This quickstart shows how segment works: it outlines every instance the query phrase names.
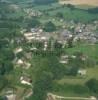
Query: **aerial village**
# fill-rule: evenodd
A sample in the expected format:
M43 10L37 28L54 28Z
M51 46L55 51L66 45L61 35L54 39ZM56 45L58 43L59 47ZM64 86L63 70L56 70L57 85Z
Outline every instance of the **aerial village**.
M24 22L25 24L28 19L30 19L34 18L32 22L37 19L46 18L47 21L43 24L39 25L34 25L36 26L31 25L27 27L26 26L22 24L18 31L14 30L17 34L12 35L8 38L4 36L4 40L8 41L9 44L6 45L6 48L10 47L13 53L14 57L12 61L11 61L14 67L12 72L6 76L10 85L8 85L5 89L0 92L0 96L4 98L0 100L34 100L35 99L28 99L31 97L35 96L35 90L36 88L38 93L41 89L45 89L46 97L47 100L72 100L70 99L79 100L97 100L98 96L96 95L98 90L97 86L96 85L95 90L91 89L91 91L89 85L90 79L91 79L97 83L98 77L97 79L98 61L98 57L97 53L98 47L98 21L97 19L93 21L87 23L83 23L80 21L70 20L70 21L63 18L62 19L62 14L58 17L52 17L51 20L49 15L48 14L48 10L50 13L53 9L54 10L62 9L62 7L68 7L71 5L63 5L59 7L50 8L47 10L41 11L43 10L36 10L32 8L25 8L25 6L22 10L24 13ZM14 5L10 6L18 11L18 6ZM53 84L52 89L48 90L48 85L50 88L50 83ZM42 86L46 86L45 88L39 86L38 88L36 87L40 84ZM56 21L60 24L60 26L55 24L56 25L53 24L57 22ZM41 77L41 75L46 76L48 76L46 77ZM46 78L46 83L43 83ZM49 82L48 84L48 79L47 77L49 77ZM38 95L40 98L40 93ZM38 97L36 100L39 100ZM92 79L95 78L95 80ZM23 25L24 27L21 26ZM41 82L42 79L42 84Z

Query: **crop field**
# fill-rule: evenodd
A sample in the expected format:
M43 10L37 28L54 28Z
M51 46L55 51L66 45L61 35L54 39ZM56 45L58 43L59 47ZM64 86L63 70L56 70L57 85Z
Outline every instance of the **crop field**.
M98 0L60 0L60 3L63 4L68 4L81 5L85 5L98 6Z

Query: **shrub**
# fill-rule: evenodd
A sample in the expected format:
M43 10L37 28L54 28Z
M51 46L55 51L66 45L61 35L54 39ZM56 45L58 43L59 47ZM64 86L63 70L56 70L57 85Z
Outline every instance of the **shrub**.
M86 86L93 92L98 94L98 80L97 80L93 78L94 79L91 79L86 82Z

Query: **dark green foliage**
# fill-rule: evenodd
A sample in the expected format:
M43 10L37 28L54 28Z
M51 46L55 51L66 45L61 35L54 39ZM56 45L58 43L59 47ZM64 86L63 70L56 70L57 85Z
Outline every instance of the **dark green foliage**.
M60 18L64 18L64 16L62 12L58 12L57 14L56 12L56 17Z
M4 98L0 96L0 100L4 100Z
M15 28L19 28L19 24L18 26L17 22L13 22L11 21L10 23L9 19L7 22L7 20L5 21L1 21L0 24L0 28L7 28L11 29Z
M12 62L8 60L4 61L1 60L0 63L0 75L3 75L8 73L13 70L13 66Z
M49 4L57 2L59 0L34 0L34 3L37 4Z
M91 79L86 82L86 86L93 92L97 94L98 94L98 80L97 80L93 78L94 79Z
M60 65L59 61L57 57L50 57L49 56L48 61L49 59L48 64L50 72L52 72L53 76L54 79L58 79L62 77L65 73L65 68L61 63Z
M88 10L89 13L98 14L98 7L89 9Z
M29 22L28 27L29 28L33 28L41 26L40 25L40 21L34 18Z
M44 43L43 42L36 41L32 44L38 49L40 49L44 48Z
M45 30L43 31L50 32L56 31L56 26L50 21L45 24L43 29Z
M66 68L66 75L76 76L78 71L79 67L72 66L71 68L70 66Z
M64 54L64 50L57 49L59 50L56 49L55 51L50 51L50 47L48 51L39 50L35 51L33 51L33 54L36 56L44 57L53 56L58 56L59 57L63 52Z
M5 47L7 47L9 43L8 42L7 40L1 39L0 40L0 48Z
M39 59L39 63L38 61L36 66L35 64L36 69L37 69L36 73L36 77L33 90L34 92L34 93L30 99L32 98L32 100L46 100L47 94L51 89L53 80L58 79L60 79L63 75L64 77L65 70L64 66L60 64L57 57L52 55L53 56L47 56L43 57L43 60L41 56L41 58L36 59L38 60Z
M50 89L52 84L52 74L47 72L42 72L36 77L36 81L35 81L33 90L34 92L33 96L32 97L31 96L32 100L46 100L47 94L47 93Z
M54 49L58 49L58 50L62 49L62 44L56 41L55 41L54 45Z
M8 84L8 82L6 78L2 76L0 76L0 91L5 88Z
M2 52L1 56L2 55L3 56L5 60L13 61L11 60L13 60L15 56L12 50L10 49L2 49L1 53Z
M75 8L75 6L71 4L67 4L66 6L72 10L76 9Z
M20 52L15 55L19 58L19 59L24 56L23 52Z
M2 42L3 44L1 44L2 45L0 49L0 75L4 75L8 73L13 70L13 65L12 62L15 56L12 50L10 48L7 47L5 45L8 45L8 43L4 39L3 42ZM5 45L4 44L5 44Z

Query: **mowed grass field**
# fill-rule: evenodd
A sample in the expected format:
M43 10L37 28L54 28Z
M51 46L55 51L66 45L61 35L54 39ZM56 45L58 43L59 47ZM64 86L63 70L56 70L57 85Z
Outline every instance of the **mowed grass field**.
M85 87L85 84L89 79L94 78L98 79L97 75L98 77L98 66L94 67L96 68L87 68L87 72L86 76L82 77L78 76L77 77L73 77L69 76L71 77L66 76L60 80L57 81L58 85L59 83L59 88L56 87L55 89L56 89L53 93L61 96L65 96L66 98L66 96L73 97L91 97L89 96L93 95L93 93L89 91L87 91L87 87ZM83 86L83 90L82 87L81 86Z
M87 70L87 72L86 76L82 77L76 76L78 77L73 77L69 76L71 77L66 76L60 80L59 81L60 84L66 84L64 83L76 85L79 84L84 85L86 81L87 81L92 78L94 78L98 79L98 66L97 66L93 68L89 68L85 69Z
M59 2L62 4L67 4L80 5L85 5L98 6L98 0L60 0Z
M89 56L89 57L97 60L98 58L98 44L92 45L85 44L81 44L79 45L78 45L72 48L67 48L65 49L68 54L71 55L76 52L83 52L84 54Z

